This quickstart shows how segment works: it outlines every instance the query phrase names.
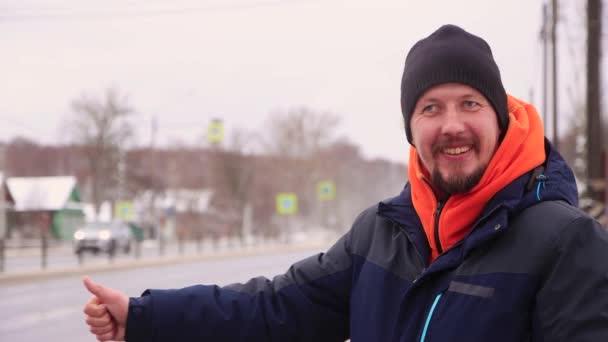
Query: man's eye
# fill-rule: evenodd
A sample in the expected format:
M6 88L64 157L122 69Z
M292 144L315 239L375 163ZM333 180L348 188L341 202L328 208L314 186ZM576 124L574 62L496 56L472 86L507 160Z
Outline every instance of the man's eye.
M423 113L428 112L432 112L437 110L437 105L431 104L432 105L428 105L424 107L423 107L422 111Z
M465 107L471 109L471 108L475 108L480 105L478 104L480 103L478 103L474 101L465 101L464 104Z

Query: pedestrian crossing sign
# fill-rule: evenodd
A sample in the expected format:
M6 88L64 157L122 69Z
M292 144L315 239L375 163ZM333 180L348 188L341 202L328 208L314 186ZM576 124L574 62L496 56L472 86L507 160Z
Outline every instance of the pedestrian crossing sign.
M134 205L132 201L116 201L115 204L114 217L119 220L126 221L133 221L135 218L135 212Z
M335 199L336 193L336 189L335 185L332 181L326 180L324 181L320 181L317 185L317 195L319 200L322 201L330 201L334 199Z
M298 207L298 198L296 194L291 192L286 192L277 194L276 199L276 210L279 215L293 215L297 213Z
M214 143L220 143L223 139L224 132L223 131L223 122L220 120L214 119L210 124L208 128L207 137L209 142Z

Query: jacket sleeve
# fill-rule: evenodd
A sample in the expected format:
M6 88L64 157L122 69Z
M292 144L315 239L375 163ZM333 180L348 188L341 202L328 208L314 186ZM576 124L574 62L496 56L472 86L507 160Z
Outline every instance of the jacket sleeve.
M348 244L350 232L339 240L326 252L307 258L292 265L286 273L275 277L271 280L261 277L252 279L243 284L234 284L223 287L198 285L175 290L146 290L141 297L130 299L126 333L126 340L130 342L148 341L344 341L348 339L349 323L349 302L352 274L352 260Z
M537 295L535 315L535 323L533 329L538 341L608 341L608 232L597 222L587 216L580 216L571 222L561 231L554 244L554 257L542 283L542 286Z

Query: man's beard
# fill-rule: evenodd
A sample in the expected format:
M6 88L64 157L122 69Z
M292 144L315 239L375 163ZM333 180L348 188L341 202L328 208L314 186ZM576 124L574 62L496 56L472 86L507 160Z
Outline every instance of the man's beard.
M431 179L434 186L442 195L451 195L465 193L469 191L478 184L484 174L487 165L482 165L469 175L456 175L445 179L439 171L439 167L435 167L434 171L432 172ZM446 146L456 146L460 145L464 146L469 145L473 151L479 154L479 150L480 142L477 136L467 137L459 137L447 136L449 137L444 137L432 146L432 152L434 156L438 156ZM458 172L462 170L454 170Z
M445 179L436 167L432 174L432 184L443 194L448 195L461 194L469 191L479 183L485 171L486 165L475 170L472 174L461 176L453 176L448 179Z

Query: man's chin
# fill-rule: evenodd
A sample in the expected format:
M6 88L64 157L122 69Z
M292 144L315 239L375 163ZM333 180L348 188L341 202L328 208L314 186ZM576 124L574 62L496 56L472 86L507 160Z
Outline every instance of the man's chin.
M477 185L483 175L483 169L479 169L475 171L467 173L462 172L458 172L447 175L440 174L439 172L434 172L432 176L432 181L435 187L443 194L450 195L467 193Z

